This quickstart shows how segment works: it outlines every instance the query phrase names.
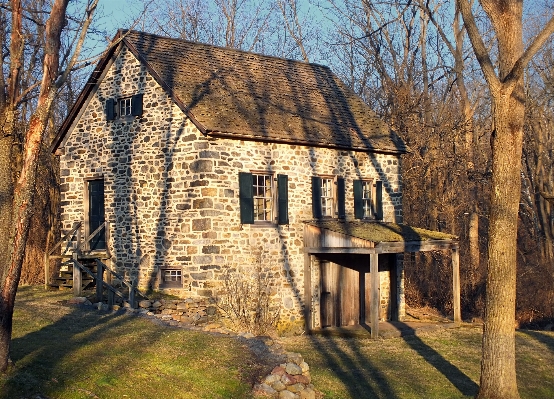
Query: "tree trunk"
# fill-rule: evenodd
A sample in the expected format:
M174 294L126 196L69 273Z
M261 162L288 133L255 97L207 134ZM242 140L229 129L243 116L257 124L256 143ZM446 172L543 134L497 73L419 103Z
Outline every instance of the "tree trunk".
M515 324L517 224L520 194L520 177L523 128L522 124L524 107L522 101L515 95L509 98L502 98L495 102L494 120L496 129L492 142L493 149L492 160L493 170L491 192L491 209L489 219L489 234L487 278L483 343L480 390L477 398L484 399L519 399L516 380L515 357Z
M36 186L36 177L41 147L46 135L46 129L53 102L57 89L55 83L58 76L61 31L64 25L67 6L69 0L55 0L53 4L46 26L46 40L42 79L36 110L32 115L25 136L22 158L22 167L15 185L12 206L13 219L11 228L14 232L13 238L10 242L10 258L8 262L0 265L3 269L0 296L0 372L5 372L9 365L9 360L14 304L22 268L32 212L32 207ZM13 0L12 9L16 9L20 2ZM12 162L10 170L14 167Z

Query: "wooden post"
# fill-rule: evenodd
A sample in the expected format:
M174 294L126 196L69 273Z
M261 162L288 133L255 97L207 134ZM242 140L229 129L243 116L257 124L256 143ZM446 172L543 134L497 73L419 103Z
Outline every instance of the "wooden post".
M80 227L77 231L76 239L77 239L76 247L74 251L74 253L80 253L81 239L81 231Z
M453 283L453 298L454 318L454 322L457 323L461 322L461 316L460 293L460 282L459 259L459 249L457 245L452 247L452 261Z
M307 333L313 328L312 307L311 277L311 256L309 253L305 253L304 256L304 312L305 326Z
M74 252L72 256L73 256L73 288L74 296L78 297L81 296L82 292L82 274L81 269L77 266L78 260L78 256L77 252Z
M96 276L96 294L97 302L102 302L103 300L103 269L104 269L102 264L103 263L98 260L96 260L97 267Z
M379 285L378 258L378 254L370 254L370 284L371 294L370 308L371 330L371 338L378 338L379 334L379 310L380 304Z
M129 303L132 309L134 309L136 308L135 299L135 283L134 281L131 283L131 287L129 287Z
M111 310L113 309L115 293L110 289L108 289L108 309Z

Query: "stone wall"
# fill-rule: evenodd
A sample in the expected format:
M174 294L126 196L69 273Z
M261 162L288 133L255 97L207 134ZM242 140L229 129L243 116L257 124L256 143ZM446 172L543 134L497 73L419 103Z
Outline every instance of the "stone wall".
M93 92L62 146L61 167L61 206L63 229L67 231L75 221L86 220L86 183L88 179L103 178L105 186L105 214L110 226L109 247L113 255L112 265L131 280L138 280L139 287L158 289L161 269L174 268L182 271L182 288L166 290L180 296L214 296L221 286L221 277L224 269L245 270L260 262L274 275L273 292L277 294L282 304L282 317L293 324L301 319L303 304L303 220L311 219L311 175L343 176L346 181L347 219L353 219L353 180L363 178L383 180L384 221L402 222L401 203L400 161L398 156L289 145L206 137L199 131L128 50L123 48L105 74L97 89ZM289 225L240 225L238 173L249 171L263 171L268 173L289 175ZM142 116L106 121L104 109L106 99L128 96L143 93L144 111Z

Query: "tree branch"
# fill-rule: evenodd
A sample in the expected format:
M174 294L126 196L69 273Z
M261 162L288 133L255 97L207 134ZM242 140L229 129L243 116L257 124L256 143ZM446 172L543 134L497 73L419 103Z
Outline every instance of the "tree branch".
M501 83L496 73L492 62L477 26L472 12L470 3L466 0L456 0L465 25L468 36L472 44L473 49L485 77L492 91L497 91L500 89Z

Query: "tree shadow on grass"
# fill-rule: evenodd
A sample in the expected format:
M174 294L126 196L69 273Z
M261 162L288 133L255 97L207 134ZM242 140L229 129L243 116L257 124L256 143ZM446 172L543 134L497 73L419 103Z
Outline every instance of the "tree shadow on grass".
M65 390L69 382L74 378L81 378L86 373L89 366L103 358L102 348L91 351L85 359L79 354L79 350L101 340L107 340L113 330L124 326L130 321L130 317L123 312L99 312L76 307L53 323L47 323L44 327L13 339L11 349L11 356L16 365L5 382L0 398L5 399L41 394L54 395ZM111 374L116 375L121 368L122 364L113 364L109 368ZM37 314L37 323L42 323L40 319L41 315ZM86 397L87 392L81 392Z
M518 330L518 331L531 337L548 347L549 351L554 351L554 336L543 333L539 331L527 330L526 330L520 329L522 330Z
M469 377L454 365L447 360L438 352L427 344L420 338L416 335L416 331L405 323L399 322L393 323L402 333L402 337L407 344L437 370L442 374L464 395L474 397L478 391L478 385Z
M396 399L398 397L391 387L388 381L388 377L381 372L378 366L362 353L360 346L356 339L338 338L327 336L311 336L311 343L313 347L323 360L319 362L318 367L322 367L328 370L338 377L352 398L379 398ZM350 340L347 351L343 348L339 342L346 340ZM323 390L326 387L316 387Z
M266 365L259 362L251 348L232 337L219 337L209 334L172 327L140 317L123 310L115 312L99 311L83 306L64 306L59 300L68 299L70 295L45 291L41 288L22 287L18 295L14 324L14 335L11 354L16 365L9 375L0 377L0 399L64 397L79 398L108 398L135 397L143 399L165 397L178 398L237 398L248 397L254 379L259 378L262 370Z

